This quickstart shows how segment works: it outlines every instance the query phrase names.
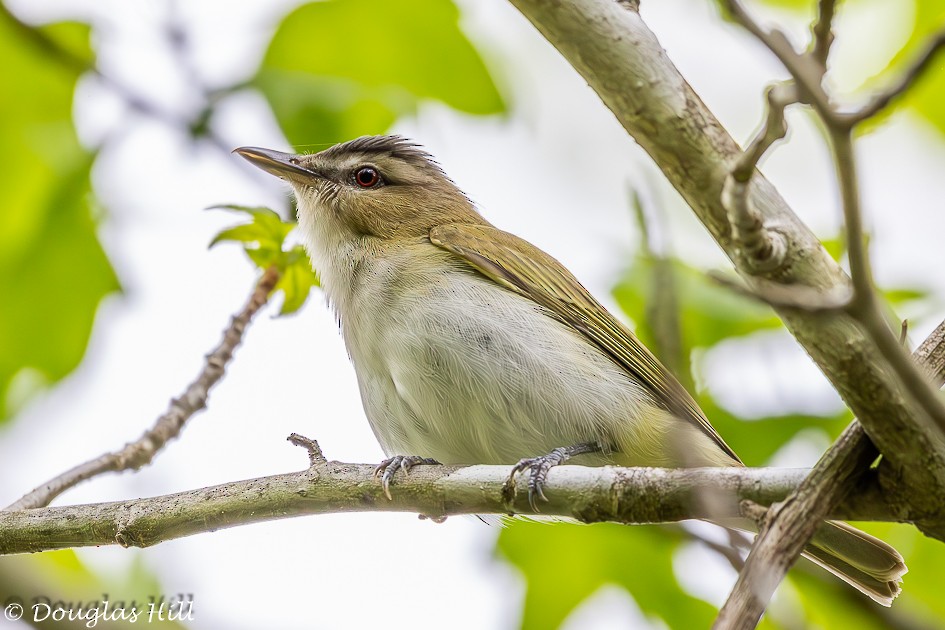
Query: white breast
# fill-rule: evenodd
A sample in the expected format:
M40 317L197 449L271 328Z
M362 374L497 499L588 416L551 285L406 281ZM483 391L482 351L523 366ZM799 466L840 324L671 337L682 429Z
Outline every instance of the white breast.
M429 278L410 268L411 257L388 256L359 262L354 290L331 291L330 298L339 311L344 337L357 373L365 412L385 453L430 456L444 463L513 463L523 457L543 454L557 447L596 441L621 453L585 457L581 463L671 465L678 460L666 438L667 430L680 429L700 440L700 434L654 405L646 390L582 336L527 299L502 288L442 252L448 273Z

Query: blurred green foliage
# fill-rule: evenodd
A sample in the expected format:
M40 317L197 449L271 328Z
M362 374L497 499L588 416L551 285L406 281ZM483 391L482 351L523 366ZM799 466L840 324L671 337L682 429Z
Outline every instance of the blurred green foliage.
M502 112L505 106L477 51L458 27L459 11L450 0L334 0L303 5L285 17L273 38L254 82L268 100L285 135L293 145L304 147L316 143L332 144L363 135L382 133L400 116L414 113L423 100L437 100L463 113L494 114Z
M881 72L867 81L860 91L865 95L895 84L909 65L926 50L930 41L945 25L945 0L896 0L903 14L912 14L911 28L905 43ZM939 51L937 59L933 60L930 69L901 97L894 101L893 105L860 126L860 132L868 131L880 124L896 109L905 108L930 123L941 133L945 133L945 109L941 105L945 97L945 53ZM818 0L757 0L763 4L812 16L816 10ZM838 15L848 12L861 14L869 9L869 2L838 2ZM715 0L721 9L723 16L727 15L723 0ZM834 45L843 46L843 41L838 41Z
M28 396L43 385L59 380L76 367L84 354L98 303L106 294L118 288L117 279L97 239L89 174L93 156L79 145L72 122L72 100L80 69L51 62L37 42L2 11L0 15L0 58L4 59L3 84L0 94L0 188L4 193L4 208L0 215L0 293L3 303L0 316L0 421L7 421ZM87 26L75 22L48 26L36 32L70 51L79 59L91 59ZM11 393L11 382L18 386Z
M85 349L97 304L119 285L98 241L89 173L93 155L79 145L72 123L72 97L79 74L94 63L86 25L57 24L28 33L7 17L0 6L0 52L4 61L4 86L0 93L0 149L4 158L0 179L7 206L0 216L0 423L24 400L29 378L23 377L12 405L8 387L17 374L33 374L33 382L54 382L76 367ZM281 20L251 84L263 93L288 141L298 146L324 145L385 130L399 117L415 113L422 102L434 101L469 114L500 114L506 106L476 49L459 28L459 11L449 0L332 0L303 5ZM522 623L525 628L558 627L581 602L608 583L625 589L654 623L676 628L708 627L715 608L684 590L673 569L673 555L691 539L679 528L557 525L515 522L500 534L499 553L521 571L527 587ZM662 358L680 367L685 381L694 350L709 350L727 339L780 329L780 322L768 309L709 282L700 270L647 252L634 259L613 292L645 343L673 354ZM818 571L795 570L791 575L801 607L788 619L775 614L764 622L768 627L929 627L945 617L937 580L907 580L904 595L892 611L879 610L850 589ZM57 587L70 596L100 597L102 592L160 592L149 572L137 566L117 584L86 569L71 551L3 559L0 563L0 596L28 587L31 594ZM284 244L292 226L269 209L229 206L251 220L225 230L213 240L240 242L253 263L263 269L274 264L282 270L283 314L298 310L318 281L302 248ZM790 413L746 422L713 400L712 391L701 391L697 399L720 432L750 465L761 465L802 430L815 428L835 436L850 418L846 412L822 418ZM900 548L915 573L933 577L945 563L945 547L903 526L871 524L864 527ZM926 37L943 24L945 0L918 0L910 40L872 84L888 84L921 49ZM945 132L945 72L931 73L901 101ZM673 292L672 345L665 342L666 329L651 306L667 288ZM765 0L769 5L810 10L816 0ZM885 294L893 302L921 298L922 291L895 289ZM193 129L205 130L213 110L209 105ZM826 242L837 259L844 255L840 238ZM68 51L68 59L57 58L55 47Z
M911 32L905 45L894 57L881 73L868 82L866 87L879 89L893 83L914 60L925 51L931 38L945 27L945 0L915 0L915 9ZM945 133L945 108L941 107L945 99L945 71L941 71L945 64L945 55L940 51L929 69L906 93L898 102L898 106L905 106L932 124L941 133ZM885 112L877 121L884 120L890 112ZM870 121L871 126L876 121Z
M672 628L708 628L717 612L714 607L682 590L675 578L672 563L674 551L687 537L677 529L642 526L630 530L624 526L608 524L589 526L541 523L522 521L505 528L499 538L498 549L502 556L521 571L527 583L522 629L540 630L558 627L577 606L605 585L619 585L631 593L643 613L649 617L661 619Z
M19 603L26 611L23 624L41 628L132 628L141 626L171 629L186 627L178 621L148 621L148 612L152 597L159 606L162 596L168 604L176 599L186 599L189 594L164 591L160 583L138 557L127 568L103 573L90 570L73 550L58 550L41 554L9 556L0 558L0 608L12 603ZM99 619L93 623L90 617L55 621L51 618L35 623L31 621L34 613L42 619L46 614L43 604L53 607L57 606L81 613L97 608L100 614L107 612L114 614L117 608L124 608L129 614L132 607L141 613L136 623ZM35 611L30 608L35 605L41 606ZM106 599L109 605L105 608Z
M263 207L251 207L236 205L220 205L210 209L225 209L245 214L252 218L249 222L225 229L212 239L210 247L225 241L241 243L245 252L253 264L263 271L274 265L279 270L280 277L273 291L283 292L283 300L279 315L285 315L297 311L306 301L312 288L319 286L318 276L313 270L308 254L301 245L286 245L286 238L295 227L295 223L284 221L274 210Z

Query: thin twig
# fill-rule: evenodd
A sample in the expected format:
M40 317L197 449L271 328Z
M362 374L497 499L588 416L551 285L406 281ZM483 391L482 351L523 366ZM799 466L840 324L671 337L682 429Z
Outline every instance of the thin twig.
M788 70L796 83L798 91L798 100L811 105L823 116L832 116L832 109L829 97L822 86L825 70L819 62L809 55L798 53L783 32L777 29L765 30L758 23L737 0L724 0L724 4L734 19L768 48Z
M46 482L7 507L5 512L46 506L58 495L84 481L107 472L116 472L141 468L151 462L154 456L172 439L178 436L186 422L196 413L206 407L210 389L221 380L237 346L241 343L246 328L254 316L267 301L280 275L276 267L269 267L257 283L248 301L241 311L233 317L217 347L208 355L203 368L195 380L191 382L180 397L172 399L168 410L156 420L155 424L135 441L127 444L120 450L104 454L69 470Z
M865 474L878 453L858 421L854 420L815 466L796 491L766 514L762 530L728 599L721 610L714 627L718 629L748 629L756 626L777 586L819 526ZM940 386L945 383L945 320L913 354L913 359L927 369L936 368L935 381Z
M295 445L306 449L309 457L310 466L315 466L326 463L327 461L317 441L306 437L296 433L291 433L286 440Z
M783 235L775 231L766 228L759 212L751 205L749 191L751 180L760 159L775 142L785 136L787 131L784 117L785 107L797 101L797 93L792 83L770 86L766 92L766 120L735 163L723 187L722 202L729 216L733 239L739 246L743 261L752 271L771 271L780 267L784 262L787 250Z
M87 72L94 74L109 89L117 95L134 111L174 128L186 130L189 134L194 130L204 112L199 113L198 121L191 121L176 113L159 106L151 100L139 94L128 85L101 71L96 64L89 60L81 58L40 29L24 22L12 13L4 4L0 2L0 18L5 20L29 42L51 59L79 74ZM232 148L229 144L211 130L204 126L203 135L213 146L229 155Z
M730 529L725 530L729 537L729 543L719 543L696 532L685 530L687 536L723 557L737 573L741 571L744 565L744 559L740 550L746 547L741 543L747 543L744 537L739 537L740 532Z
M853 147L852 130L830 127L829 132L830 144L836 165L846 230L848 236L848 256L854 291L848 310L853 317L862 324L880 352L897 376L901 384L940 433L945 437L945 405L922 371L904 350L883 315L873 283L868 251L864 236L855 153Z
M640 254L651 262L649 291L645 301L645 312L646 322L652 334L653 350L662 363L673 373L680 377L684 385L691 386L691 368L688 355L684 351L679 317L678 290L673 262L665 253L669 248L669 240L664 226L657 225L657 216L649 216L637 191L631 190L631 202L640 232Z
M785 119L785 110L787 106L797 102L797 95L795 85L790 81L769 86L765 91L766 111L766 117L764 123L736 162L731 172L731 177L740 183L747 183L753 174L761 158L775 142L785 137L787 130Z
M836 8L837 0L819 0L818 15L811 28L812 42L809 54L814 59L826 70L827 61L830 48L834 40L832 25Z
M869 102L856 112L845 114L838 114L836 120L838 124L848 128L856 125L878 114L908 90L923 74L930 66L932 61L945 44L945 28L931 37L924 50L901 75L898 81L887 89L873 97Z
M754 276L751 280L752 286L748 286L736 279L717 271L709 271L707 274L710 279L722 286L738 294L774 307L795 309L813 313L835 311L845 309L852 298L852 292L848 288L828 290L822 290L803 285L787 285L769 281Z

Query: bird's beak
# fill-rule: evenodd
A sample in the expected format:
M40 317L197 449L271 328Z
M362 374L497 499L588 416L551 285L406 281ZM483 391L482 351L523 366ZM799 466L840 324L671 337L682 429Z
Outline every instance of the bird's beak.
M274 150L256 147L239 147L233 151L249 161L254 165L273 175L284 178L293 178L297 179L301 176L312 177L320 177L317 173L299 165L299 156Z

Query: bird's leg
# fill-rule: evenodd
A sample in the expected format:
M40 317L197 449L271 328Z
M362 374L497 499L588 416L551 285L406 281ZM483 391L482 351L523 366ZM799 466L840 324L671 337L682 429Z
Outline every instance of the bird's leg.
M411 468L417 465L438 465L441 463L434 459L417 456L411 456L397 455L381 461L375 468L373 475L376 479L381 474L381 483L384 493L388 500L393 500L389 488L392 478L398 469L403 469L405 476Z
M529 471L528 490L528 498L529 504L534 511L538 513L537 498L548 501L542 490L549 470L575 456L584 454L602 452L602 448L599 442L589 442L570 446L556 448L549 453L538 457L521 459L513 468L503 490L503 494L509 501L515 496L515 479L518 472Z

